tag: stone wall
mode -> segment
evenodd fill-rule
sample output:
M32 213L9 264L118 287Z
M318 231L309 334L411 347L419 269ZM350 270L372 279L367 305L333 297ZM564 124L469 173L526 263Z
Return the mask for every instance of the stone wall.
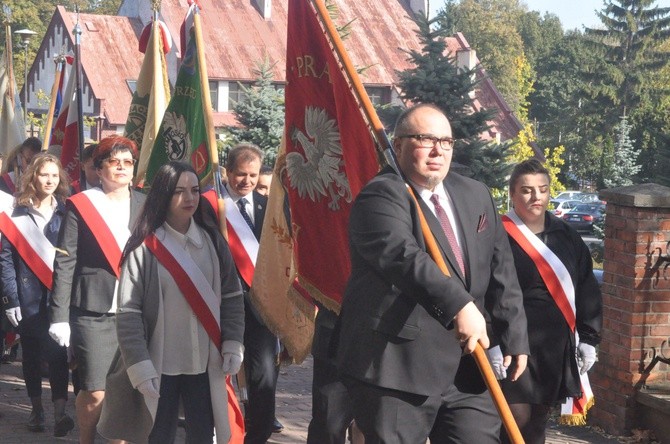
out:
M598 361L590 375L596 403L589 416L589 423L601 426L608 432L615 434L626 433L637 426L635 411L635 395L644 384L670 381L670 371L665 364L658 363L649 375L644 371L654 355L664 353L669 358L668 340L670 333L670 259L665 260L670 243L670 189L653 183L605 190L600 193L600 198L607 201L607 212L605 223L603 301L603 329Z

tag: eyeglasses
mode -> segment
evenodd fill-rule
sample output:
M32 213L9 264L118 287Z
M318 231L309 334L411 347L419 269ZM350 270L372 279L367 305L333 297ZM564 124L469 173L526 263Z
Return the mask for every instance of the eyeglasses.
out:
M439 138L434 136L422 134L412 134L408 135L404 135L396 136L396 139L409 138L416 139L419 143L420 147L433 149L439 146L443 150L449 150L453 147L454 143L454 139L451 137L447 137Z
M115 167L113 168L119 167L119 165L121 165L125 168L129 168L133 167L136 162L136 160L131 158L132 159L130 159L109 158L104 161L111 167Z

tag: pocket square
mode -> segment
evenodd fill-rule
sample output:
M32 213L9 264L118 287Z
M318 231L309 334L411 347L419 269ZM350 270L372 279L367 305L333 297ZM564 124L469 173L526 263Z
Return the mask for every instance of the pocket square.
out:
M489 228L487 227L489 226L487 217L486 213L484 213L479 216L479 219L477 227L477 233L479 233L484 231Z

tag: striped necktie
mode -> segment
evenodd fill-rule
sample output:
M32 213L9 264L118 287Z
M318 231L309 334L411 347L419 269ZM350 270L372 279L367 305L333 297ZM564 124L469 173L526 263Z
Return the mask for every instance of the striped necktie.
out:
M430 199L434 205L436 214L456 259L463 276L465 276L465 269L462 251L457 240L448 216L445 210L441 205L439 201L439 197L437 194L433 194Z
M246 206L248 202L247 198L242 198L237 201L237 202L240 212L243 218L249 226L250 227L253 232L254 230L254 225L249 215L246 210Z

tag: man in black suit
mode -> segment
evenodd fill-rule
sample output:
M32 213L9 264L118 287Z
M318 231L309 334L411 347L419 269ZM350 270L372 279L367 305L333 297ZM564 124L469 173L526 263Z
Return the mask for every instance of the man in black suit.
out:
M507 365L515 358L515 365L510 369L513 381L524 371L528 350L526 320L510 247L490 192L482 183L449 172L453 146L450 123L442 111L433 105L421 104L405 111L396 124L394 145L399 167L414 190L420 207L447 263L451 276L445 276L428 253L420 225L417 205L408 192L405 182L389 168L384 169L361 191L352 209L349 228L352 270L342 305L338 365L353 401L355 421L364 434L366 443L420 443L429 437L433 443L498 443L500 420L471 354L478 340L485 348L489 347L487 323L500 343Z
M230 224L229 229L234 229L248 257L236 254L235 241L229 234L229 239L245 293L245 333L244 337L245 355L245 366L248 394L248 402L245 412L246 431L245 444L265 443L274 430L275 414L275 395L278 373L277 357L278 351L278 339L266 326L258 312L249 299L248 295L251 279L242 265L248 258L254 265L267 205L267 197L255 191L262 163L263 152L254 144L237 144L228 154L226 162L227 183L225 187L226 195L226 216ZM251 230L255 238L245 237L245 222Z

